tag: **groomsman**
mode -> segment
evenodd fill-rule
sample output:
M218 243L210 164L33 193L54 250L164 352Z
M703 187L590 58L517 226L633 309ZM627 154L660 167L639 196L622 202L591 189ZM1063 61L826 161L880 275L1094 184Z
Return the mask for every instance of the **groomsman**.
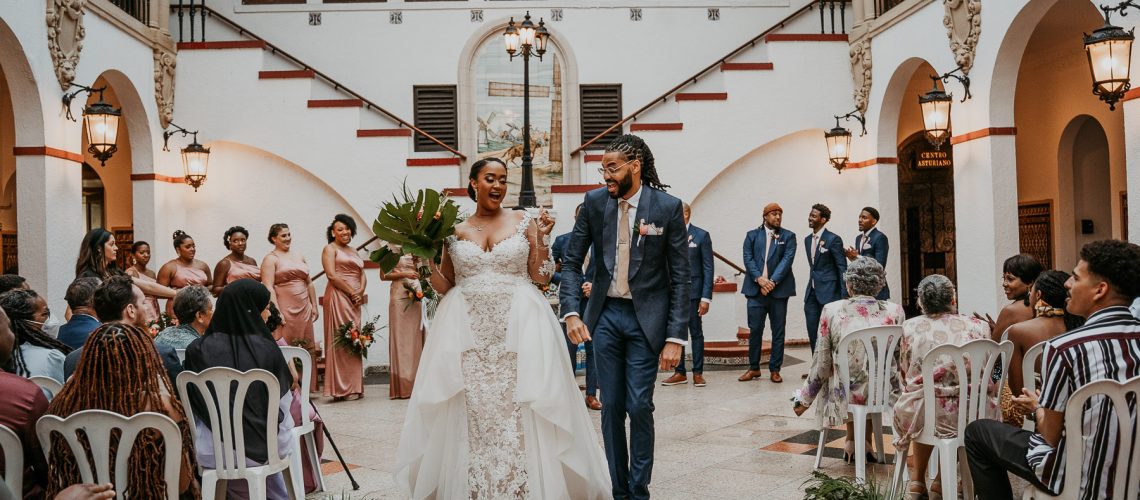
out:
M794 233L781 228L782 208L776 203L769 203L763 210L764 225L747 233L743 248L744 262L747 271L741 292L747 297L748 326L750 330L749 345L749 368L738 380L743 382L752 380L761 376L759 365L765 318L769 318L772 331L772 345L769 363L771 381L778 383L783 382L780 373L783 357L788 298L796 294L792 267L797 245Z
M586 341L584 349L586 366L585 405L592 410L600 411L603 406L597 397L598 382L594 359L593 341ZM573 232L568 232L556 237L551 249L552 256L556 266L556 271L552 277L552 285L561 285L562 262L566 246ZM566 340L572 371L576 365L578 344L574 343L567 336ZM587 281L582 284L581 301L584 307L590 294L591 281ZM575 219L577 219L582 207L580 203L575 211ZM592 276L588 266L585 275L589 280ZM589 263L589 257L585 260ZM565 332L565 323L563 327Z
M843 277L847 267L842 239L825 228L831 217L831 210L823 204L814 204L808 218L808 223L813 232L804 238L805 250L809 265L809 279L804 298L804 309L811 350L815 352L820 319L823 306L846 296L846 289Z
M858 224L860 234L856 236L855 247L850 247L844 252L849 261L861 256L867 256L873 258L885 269L887 265L889 246L888 240L885 234L876 228L879 220L879 211L873 207L864 207L860 214ZM880 300L887 300L890 294L888 286L884 286L876 298Z
M705 387L706 383L703 377L703 365L704 361L703 350L704 345L702 317L708 312L711 303L713 280L713 256L711 238L708 232L690 223L691 209L689 203L684 203L683 215L688 234L688 253L690 261L691 279L691 309L689 323L690 343L693 359L693 379L695 387ZM687 381L685 365L685 350L683 347L681 357L674 374L662 382L663 387L682 384Z

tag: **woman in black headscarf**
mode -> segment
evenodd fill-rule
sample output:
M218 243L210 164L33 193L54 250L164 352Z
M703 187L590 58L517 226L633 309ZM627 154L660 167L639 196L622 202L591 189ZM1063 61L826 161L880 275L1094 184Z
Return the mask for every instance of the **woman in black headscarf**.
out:
M188 345L184 366L187 371L200 372L211 367L227 367L242 371L261 369L268 371L278 379L279 412L273 416L279 424L278 451L282 457L289 453L288 429L292 427L292 418L286 418L291 401L290 390L292 379L286 362L264 321L269 313L270 292L259 282L251 279L240 279L226 286L218 298L213 317L204 335ZM243 415L246 455L252 466L268 462L266 431L268 393L261 384L256 384L247 393ZM197 418L199 431L196 446L200 464L211 469L215 464L205 402L195 391L191 391L191 406ZM278 473L268 479L268 498L287 498L285 484ZM246 498L244 482L229 481L229 498Z

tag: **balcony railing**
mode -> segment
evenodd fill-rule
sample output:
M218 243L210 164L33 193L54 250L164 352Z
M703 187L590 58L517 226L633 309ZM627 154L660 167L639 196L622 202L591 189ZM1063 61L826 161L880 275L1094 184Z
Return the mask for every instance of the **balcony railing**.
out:
M111 3L132 17L150 26L154 25L150 16L153 0L110 0Z
M888 11L893 8L903 3L906 0L875 0L875 16L877 17L881 16Z

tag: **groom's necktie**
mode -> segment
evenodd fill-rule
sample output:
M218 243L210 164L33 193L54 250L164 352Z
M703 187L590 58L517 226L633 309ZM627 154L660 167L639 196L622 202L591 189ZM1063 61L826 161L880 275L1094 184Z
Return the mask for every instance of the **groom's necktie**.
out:
M618 232L617 262L615 271L616 285L615 292L620 296L626 296L629 292L628 274L629 270L630 230L629 217L629 212L630 204L625 199L619 202L620 216Z

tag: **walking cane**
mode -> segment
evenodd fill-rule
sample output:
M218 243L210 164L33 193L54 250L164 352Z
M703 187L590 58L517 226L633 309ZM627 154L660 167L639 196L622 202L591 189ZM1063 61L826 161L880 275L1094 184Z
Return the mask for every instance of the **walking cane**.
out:
M352 485L352 489L355 491L361 488L354 478L347 464L334 441L328 427L327 423L320 414L315 405L314 406L310 400L310 406L322 421L322 429L325 436L329 443L332 447L343 469L349 478Z

